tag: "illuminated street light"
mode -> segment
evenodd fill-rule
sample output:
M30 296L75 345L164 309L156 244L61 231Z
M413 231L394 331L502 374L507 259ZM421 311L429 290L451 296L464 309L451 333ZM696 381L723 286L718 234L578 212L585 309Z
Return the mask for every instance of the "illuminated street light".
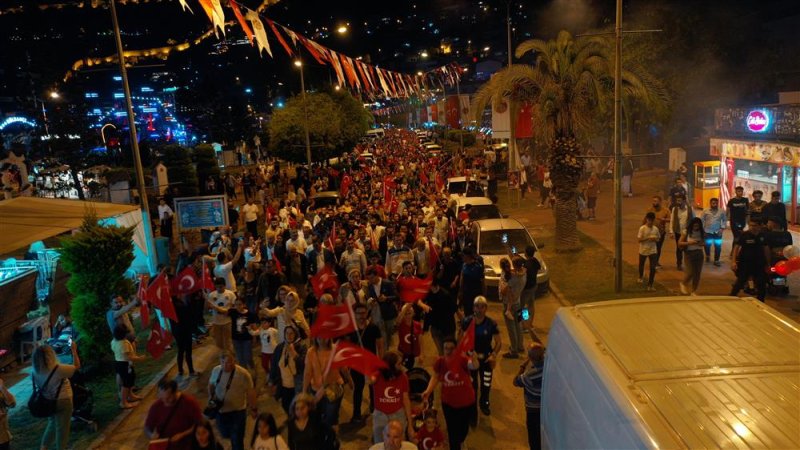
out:
M299 60L295 60L294 63L295 66L298 67L302 67L302 61Z
M421 57L426 58L430 55L425 51L424 50L421 54Z
M417 74L417 76L422 76L423 74L423 72L422 71L418 71Z
M337 32L340 34L345 34L349 31L348 30L347 26L343 25L342 25L337 28Z
M49 95L51 99L56 99L60 98L60 94L56 91L51 91Z
M340 86L338 85L337 85L334 87L335 91L339 91L340 90Z
M485 47L484 47L483 51L486 52L487 52L491 49L490 48L489 46Z

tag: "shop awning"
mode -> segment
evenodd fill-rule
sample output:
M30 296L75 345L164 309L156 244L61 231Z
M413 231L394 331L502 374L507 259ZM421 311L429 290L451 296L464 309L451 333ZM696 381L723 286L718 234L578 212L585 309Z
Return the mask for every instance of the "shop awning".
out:
M73 200L26 197L18 197L13 199L0 201L0 255L9 253L22 248L27 248L31 243L59 235L80 227L87 211L94 211L100 220L113 218L137 216L140 222L141 218L138 206ZM124 225L137 225L134 223L127 223Z

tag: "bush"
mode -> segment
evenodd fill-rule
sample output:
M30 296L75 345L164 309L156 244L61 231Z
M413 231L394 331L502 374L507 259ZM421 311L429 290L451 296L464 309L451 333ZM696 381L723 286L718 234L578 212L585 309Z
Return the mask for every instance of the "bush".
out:
M194 196L198 195L199 191L198 179L196 171L191 159L191 155L188 149L179 145L167 145L158 150L161 155L160 160L166 167L170 185L175 183L179 193L182 196Z
M219 187L220 173L221 173L214 148L209 144L200 144L194 148L193 153L196 166L196 171L200 186L205 186L206 180L210 177L214 177Z
M60 259L64 268L70 275L66 287L73 296L71 307L71 315L80 333L80 356L90 364L100 364L110 352L111 333L105 318L111 296L115 294L126 296L132 292L132 284L123 276L134 260L132 237L135 229L112 226L108 227L100 225L94 213L88 213L78 233L61 239Z

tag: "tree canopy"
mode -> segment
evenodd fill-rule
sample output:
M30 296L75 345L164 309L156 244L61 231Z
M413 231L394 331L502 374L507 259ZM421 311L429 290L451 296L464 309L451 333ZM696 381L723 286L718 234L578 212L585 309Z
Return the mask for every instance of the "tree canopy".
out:
M344 151L350 150L367 131L372 121L372 116L356 98L346 92L336 93L315 92L306 94L306 109L312 157L316 161L332 157ZM278 156L294 162L306 162L304 132L305 116L302 96L294 96L288 100L283 108L275 110L270 123L269 132L270 149Z

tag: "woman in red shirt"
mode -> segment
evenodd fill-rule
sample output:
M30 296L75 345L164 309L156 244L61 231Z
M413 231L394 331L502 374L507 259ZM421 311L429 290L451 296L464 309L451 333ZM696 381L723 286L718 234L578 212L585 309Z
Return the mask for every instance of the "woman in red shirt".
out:
M469 371L476 369L479 365L476 354L472 351L469 358L456 351L456 342L454 338L448 337L443 340L444 356L438 358L434 364L433 368L436 375L432 377L427 388L422 397L427 400L438 384L442 383L441 394L442 408L446 423L449 445L451 450L459 450L467 436L469 425L475 412L475 404L476 400Z
M413 320L414 312L413 305L409 303L404 305L401 310L398 319L397 331L398 333L398 349L402 355L403 359L403 366L408 370L414 367L415 359L420 356L421 352L420 344L422 331L422 326L420 322Z
M388 367L379 371L371 380L374 397L374 410L372 415L374 444L383 441L383 431L389 420L398 420L407 427L409 436L413 436L413 425L409 393L410 389L408 378L403 370L401 355L396 351L392 350L385 353L382 358Z

